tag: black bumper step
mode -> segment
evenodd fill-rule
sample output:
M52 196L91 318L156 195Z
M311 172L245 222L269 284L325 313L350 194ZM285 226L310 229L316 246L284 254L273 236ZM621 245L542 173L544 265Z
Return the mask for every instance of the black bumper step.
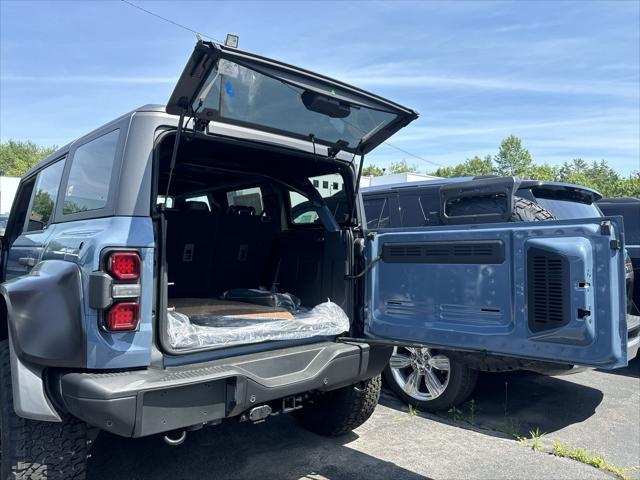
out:
M59 373L57 382L60 400L71 414L99 428L125 437L139 437L202 424L237 415L249 408L269 401L313 390L329 390L352 384L378 374L387 362L391 352L389 348L371 348L367 343L344 343L324 342L319 344L307 345L186 366L163 369L147 369L108 373Z

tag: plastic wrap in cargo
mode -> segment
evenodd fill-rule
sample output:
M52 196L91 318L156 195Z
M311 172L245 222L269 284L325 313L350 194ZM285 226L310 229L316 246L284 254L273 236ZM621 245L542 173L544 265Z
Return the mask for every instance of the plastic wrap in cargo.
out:
M229 346L278 340L288 340L303 339L318 336L334 336L348 331L350 327L349 320L345 312L335 303L329 301L318 305L310 310L295 314L292 319L254 318L240 318L232 316L221 316L214 319L214 323L221 326L209 326L197 325L191 322L188 316L180 313L171 307L168 311L168 333L170 342L173 348L193 348L211 346Z

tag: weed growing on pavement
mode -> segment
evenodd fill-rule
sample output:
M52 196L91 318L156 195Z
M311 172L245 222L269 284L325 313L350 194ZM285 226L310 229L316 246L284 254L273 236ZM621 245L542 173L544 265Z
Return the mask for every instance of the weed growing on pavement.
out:
M454 406L448 410L448 412L452 417L454 424L459 421L464 419L464 415L463 411Z
M475 401L476 400L472 399L469 403L469 421L471 425L475 425Z
M531 441L531 446L532 450L537 451L538 451L542 450L543 446L541 441L545 434L540 432L538 427L534 430L530 430L529 433L531 437L532 443Z
M418 410L413 406L409 404L408 407L408 415L411 416L417 416L418 412Z
M526 437L520 435L521 428L521 424L520 420L511 418L505 418L503 425L494 427L497 430L501 432L511 436L519 441L526 441Z
M565 444L559 441L555 441L552 451L550 453L555 456L574 460L608 472L613 474L620 479L626 480L625 472L636 469L636 467L632 467L628 469L615 466L606 461L606 460L603 456L588 453L586 449L582 449L572 448Z
M461 421L468 423L472 426L475 426L475 417L476 411L475 404L475 400L472 400L466 404L465 404L467 408L466 411L460 408L453 406L447 411L452 418L454 423Z

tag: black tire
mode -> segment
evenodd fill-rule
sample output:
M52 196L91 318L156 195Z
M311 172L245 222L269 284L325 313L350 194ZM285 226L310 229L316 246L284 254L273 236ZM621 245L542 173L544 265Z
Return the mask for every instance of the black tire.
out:
M86 476L87 455L89 450L86 424L75 419L66 419L61 423L45 422L29 420L17 416L14 411L13 404L8 340L2 340L0 344L0 435L2 452L0 474L1 480L52 480L83 480Z
M477 383L478 372L466 366L460 362L449 358L449 379L444 392L435 398L427 400L421 400L408 395L398 383L392 373L390 365L386 365L383 375L386 385L401 399L406 403L412 405L420 410L433 412L447 409L465 402L474 390ZM446 355L446 351L441 351L440 354Z
M377 405L380 396L381 384L381 377L379 375L368 380L332 391L319 394L312 403L308 403L304 408L296 412L296 416L300 424L307 429L319 435L335 437L346 434L361 425L370 418Z
M514 199L514 206L510 221L513 222L521 222L542 221L555 220L556 218L552 213L534 202L516 196Z

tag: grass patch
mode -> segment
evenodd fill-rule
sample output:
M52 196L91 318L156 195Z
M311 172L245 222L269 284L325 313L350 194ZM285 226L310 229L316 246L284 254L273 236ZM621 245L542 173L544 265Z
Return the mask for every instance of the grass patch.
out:
M475 421L476 411L475 400L473 399L463 405L461 409L455 406L451 407L447 412L451 417L454 423L461 421L470 424L471 426L475 426Z
M585 449L581 449L573 448L559 441L555 441L551 454L558 457L571 459L611 473L621 479L627 480L626 471L635 470L637 467L632 467L628 469L618 467L606 461L606 460L603 456L590 453Z
M532 450L537 451L543 450L542 439L545 435L545 433L541 433L537 427L535 430L530 430L529 435L530 433L531 439L531 446Z

